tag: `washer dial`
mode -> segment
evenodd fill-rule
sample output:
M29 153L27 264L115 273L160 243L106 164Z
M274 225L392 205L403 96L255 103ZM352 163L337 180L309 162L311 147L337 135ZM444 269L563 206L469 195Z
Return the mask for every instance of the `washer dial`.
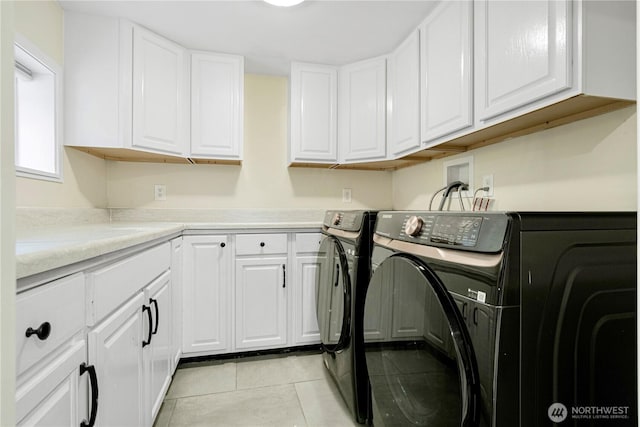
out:
M424 224L423 218L413 215L407 220L404 228L404 232L408 235L414 237L418 235L421 231Z

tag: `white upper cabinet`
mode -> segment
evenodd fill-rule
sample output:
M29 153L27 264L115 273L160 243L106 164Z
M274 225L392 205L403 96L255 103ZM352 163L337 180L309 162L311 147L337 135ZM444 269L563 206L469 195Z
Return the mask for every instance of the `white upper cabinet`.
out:
M476 103L477 118L481 121L487 120L526 104L571 87L572 18L571 13L571 2L567 0L527 1L512 2L480 0L475 3L475 43Z
M291 121L290 162L312 162L333 163L337 162L337 99L338 95L337 80L337 68L330 66L299 63L293 63L291 69Z
M389 57L387 67L388 91L387 95L388 123L387 134L388 154L391 158L406 154L420 148L420 42L419 31L415 30Z
M132 146L134 147L178 155L184 155L186 151L186 119L187 115L186 90L187 79L186 50L178 45L138 26L133 26L133 60L132 79L133 91Z
M339 71L339 100L338 143L340 151L340 162L370 161L384 159L386 155L386 57L380 57L363 61L341 67Z
M65 89L65 145L77 147L106 159L125 160L165 161L188 163L187 158L229 160L238 163L242 156L244 67L242 57L201 52L190 54L185 48L135 24L114 18L65 11ZM191 59L193 76L189 72Z
M243 132L244 72L244 60L242 56L209 53L205 52L195 52L191 56L191 156L201 158L224 158L241 160L242 156Z
M422 141L428 143L433 140L471 126L473 122L472 51L472 11L473 3L469 1L456 1L454 2L442 2L429 16L420 27L421 39L421 135Z

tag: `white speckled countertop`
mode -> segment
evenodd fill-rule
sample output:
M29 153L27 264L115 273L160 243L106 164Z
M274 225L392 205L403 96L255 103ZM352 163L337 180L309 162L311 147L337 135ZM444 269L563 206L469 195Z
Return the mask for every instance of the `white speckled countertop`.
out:
M66 211L63 217L71 219L57 224L47 219L53 217L61 218L55 210L38 212L26 221L18 227L16 239L16 277L20 279L128 248L136 245L177 236L184 232L189 233L196 233L200 230L209 232L215 230L240 232L253 230L320 229L322 221L315 212L298 215L261 215L265 212L254 212L254 215L229 215L210 217L215 221L203 222L204 216L201 211L196 217L186 215L188 221L161 222L157 215L143 212L143 216L137 218L127 211L127 217L115 222L97 222L105 219L99 211L80 212L81 218L75 218ZM40 223L33 218L41 219ZM171 220L177 219L174 215Z

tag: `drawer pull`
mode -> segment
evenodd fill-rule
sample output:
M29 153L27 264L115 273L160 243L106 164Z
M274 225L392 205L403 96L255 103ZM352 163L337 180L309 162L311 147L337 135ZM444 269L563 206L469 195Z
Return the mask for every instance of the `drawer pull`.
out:
M153 304L155 308L156 315L156 319L154 329L152 333L154 335L157 333L159 321L159 312L158 303L156 299L150 298L150 304Z
M142 342L142 346L143 348L151 343L153 326L153 322L152 318L151 307L149 306L143 305L142 309L143 313L145 310L147 313L149 323L149 327L147 340L143 340Z
M265 247L265 242L260 242L260 247Z
M221 248L223 248L227 245L226 244L225 242L221 242L220 245Z
M43 341L47 339L49 337L51 330L51 326L49 322L45 322L40 325L38 329L34 329L30 327L27 329L25 334L27 338L35 334L39 339Z
M282 265L283 273L283 282L282 287L285 288L286 286L286 265L284 264Z
M90 377L91 391L91 412L89 421L84 420L80 425L82 427L94 427L98 408L98 383L96 371L95 366L82 363L80 366L80 375L82 375L86 372L88 372Z

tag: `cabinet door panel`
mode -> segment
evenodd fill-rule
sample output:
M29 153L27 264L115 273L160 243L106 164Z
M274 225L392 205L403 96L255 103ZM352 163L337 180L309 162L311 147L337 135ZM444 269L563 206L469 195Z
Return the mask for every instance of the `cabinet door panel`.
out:
M386 154L386 58L377 58L343 67L340 71L340 87L339 91L340 101L339 144L342 154L340 161L360 161L380 159L384 158Z
M392 272L391 267L382 275L374 276L367 289L365 310L364 317L364 337L366 342L373 341L381 341L389 338L389 319L391 310L390 297L391 292L390 288L393 282L392 275L386 272Z
M421 139L427 142L473 125L472 110L473 106L472 77L472 1L457 1L455 2L443 2L425 21L421 27L421 55L422 73L421 88L422 122Z
M183 312L182 301L183 261L183 238L176 238L171 241L172 253L171 263L172 315L171 327L172 333L172 364L171 368L172 372L176 369L182 354L182 336Z
M243 58L238 56L216 54L199 53L191 55L191 157L208 157L240 159L242 151L243 121L243 105L244 67Z
M291 72L291 161L316 161L337 162L337 71L335 67L293 63Z
M264 259L242 259L236 261L236 349L276 346L286 344L286 300L285 275L286 257Z
M142 341L146 338L147 330L150 326L142 320L143 293L139 294L93 329L88 333L89 349L89 363L95 366L99 387L99 404L96 421L96 425L107 426L116 426L145 425L144 375L143 362ZM143 333L143 322L146 329Z
M421 338L423 335L426 293L431 291L426 289L420 277L413 274L407 274L407 269L403 270L398 270L394 279L394 286L392 300L392 338ZM408 273L413 273L410 269Z
M475 15L477 108L479 120L486 120L567 88L571 85L570 67L571 53L571 26L570 11L571 1L549 1L525 1L517 2L483 1L476 2Z
M389 156L396 157L420 148L420 43L419 32L415 31L389 58L388 67L388 107L390 111L389 115L388 134Z
M185 152L185 89L185 49L179 46L139 27L134 27L133 60L133 146L180 155Z
M86 401L81 400L84 396L80 389L85 383L79 374L79 367L86 359L86 341L82 340L73 344L65 351L46 364L34 377L16 389L16 418L19 426L78 426L80 422L87 414Z
M231 350L230 339L230 324L229 320L231 300L229 290L231 285L229 271L229 265L231 261L230 252L226 236L189 236L184 238L184 247L183 322L183 353L202 352L222 352Z
M316 312L316 282L317 274L324 257L308 256L296 258L296 279L292 286L295 286L294 291L295 296L294 311L294 334L295 344L320 343L320 336Z
M171 273L168 271L153 283L148 286L145 292L145 303L152 308L153 333L150 345L145 348L145 364L147 368L147 397L149 402L147 407L148 411L147 415L149 420L153 420L162 405L164 396L170 384L172 375L171 366L171 315L172 311L171 296Z

